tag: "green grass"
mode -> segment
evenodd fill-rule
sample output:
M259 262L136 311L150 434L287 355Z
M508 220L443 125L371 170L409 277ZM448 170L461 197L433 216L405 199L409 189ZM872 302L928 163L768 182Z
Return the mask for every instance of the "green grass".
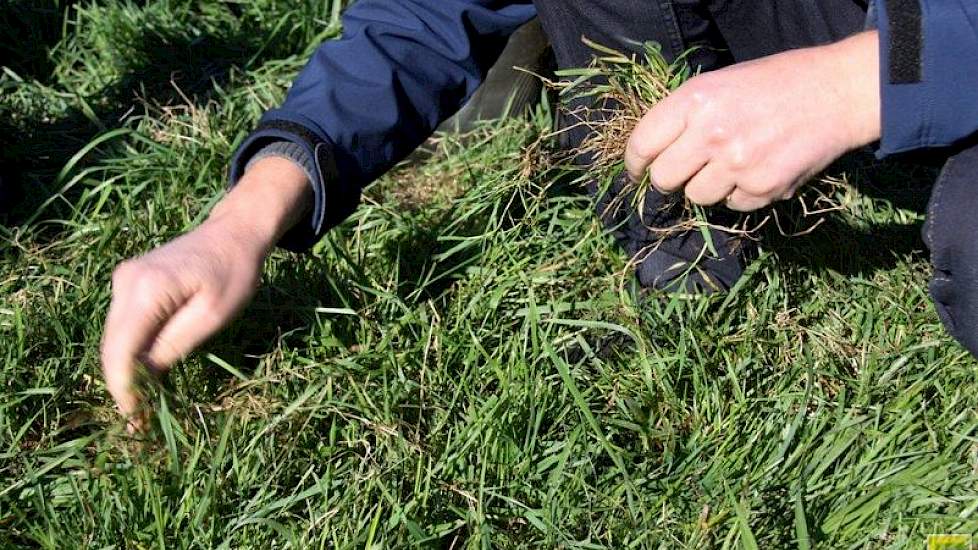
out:
M332 2L122 0L2 2L12 36L31 36L30 20L63 23L63 35L44 30L0 78L3 169L27 186L28 194L0 229L0 547L504 547L920 548L927 532L978 532L978 371L974 360L945 334L925 293L929 270L918 234L928 175L894 167L848 167L865 192L845 194L846 208L808 236L787 240L769 236L763 256L730 295L684 299L636 293L621 256L598 225L589 199L562 183L560 168L527 164L527 153L547 127L548 112L491 126L466 140L446 136L432 160L399 170L369 189L359 212L307 255L274 254L254 304L230 328L181 365L152 395L160 413L151 433L138 442L126 436L100 381L98 347L113 265L190 229L221 195L228 156L266 107L278 102L311 46L338 29Z

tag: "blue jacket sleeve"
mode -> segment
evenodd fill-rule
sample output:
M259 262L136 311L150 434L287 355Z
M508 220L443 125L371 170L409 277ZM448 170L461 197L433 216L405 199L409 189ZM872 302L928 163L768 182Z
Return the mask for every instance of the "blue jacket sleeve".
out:
M509 35L535 15L531 0L359 0L344 13L342 38L321 45L293 84L282 107L266 112L255 131L249 135L238 149L231 164L230 184L236 183L252 155L271 142L285 140L301 144L315 163L314 204L311 218L293 229L279 245L297 251L313 245L325 231L344 220L358 205L361 188L386 171L429 137L439 123L455 112L473 94L501 52Z
M882 132L879 157L920 148L949 146L960 140L978 132L978 3L974 0L877 0L875 4L881 49L880 64L882 120Z

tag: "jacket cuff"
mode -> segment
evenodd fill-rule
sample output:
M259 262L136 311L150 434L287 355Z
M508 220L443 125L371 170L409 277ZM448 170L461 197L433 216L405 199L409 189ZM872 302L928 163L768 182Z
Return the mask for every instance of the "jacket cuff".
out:
M276 117L274 112L268 112L256 128L237 149L231 163L229 181L229 189L237 184L256 155L263 154L268 146L280 141L294 144L293 153L296 157L310 159L311 162L299 164L307 171L314 196L313 207L309 217L289 230L278 243L280 247L297 252L305 251L314 245L328 229L338 224L353 211L359 198L359 189L351 199L348 189L334 193L334 188L340 185L333 153L333 145L325 136L296 121ZM335 204L330 207L325 198L330 192L330 202Z
M315 177L317 169L313 157L308 154L305 147L295 142L282 140L272 142L257 151L247 162L244 169L244 173L248 172L254 164L266 158L273 157L283 158L289 160L304 171L308 181L312 181Z
M879 30L882 127L880 147L877 156L882 157L915 149L949 146L973 133L978 125L978 106L972 93L964 91L978 89L978 72L965 70L966 60L978 58L978 50L973 30L959 2L922 2L918 0L876 0L875 5Z

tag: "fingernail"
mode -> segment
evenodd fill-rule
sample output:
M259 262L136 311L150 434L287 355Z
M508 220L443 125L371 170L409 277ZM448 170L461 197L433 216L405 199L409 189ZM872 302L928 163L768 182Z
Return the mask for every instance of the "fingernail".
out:
M661 194L669 196L670 192L663 189L659 186L654 177L650 169L648 173L650 183L653 188Z

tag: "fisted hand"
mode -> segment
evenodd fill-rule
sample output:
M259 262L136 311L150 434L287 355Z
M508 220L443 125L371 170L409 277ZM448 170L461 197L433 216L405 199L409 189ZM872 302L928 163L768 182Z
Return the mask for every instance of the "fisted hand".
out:
M133 385L137 364L141 363L152 370L164 371L226 325L254 294L264 256L263 248L254 244L255 237L222 221L208 221L198 228L143 256L125 261L115 269L112 280L112 299L103 333L102 360L107 387L122 413L128 416L136 412L137 400Z
M796 189L844 153L880 138L880 116L878 39L876 31L863 33L831 45L785 52L696 76L650 110L636 126L626 146L625 163L632 180L639 181L648 173L653 185L665 194L682 190L690 201L704 206L723 202L732 210L751 211L792 196Z
M250 301L257 287L263 263L270 249L286 230L298 220L310 198L308 181L303 171L286 159L269 158L256 163L202 225L190 232L144 255L121 263L112 274L112 299L104 329L101 352L102 365L107 387L122 414L129 418L129 429L140 427L138 394L134 385L139 364L158 372L165 371L225 326Z

